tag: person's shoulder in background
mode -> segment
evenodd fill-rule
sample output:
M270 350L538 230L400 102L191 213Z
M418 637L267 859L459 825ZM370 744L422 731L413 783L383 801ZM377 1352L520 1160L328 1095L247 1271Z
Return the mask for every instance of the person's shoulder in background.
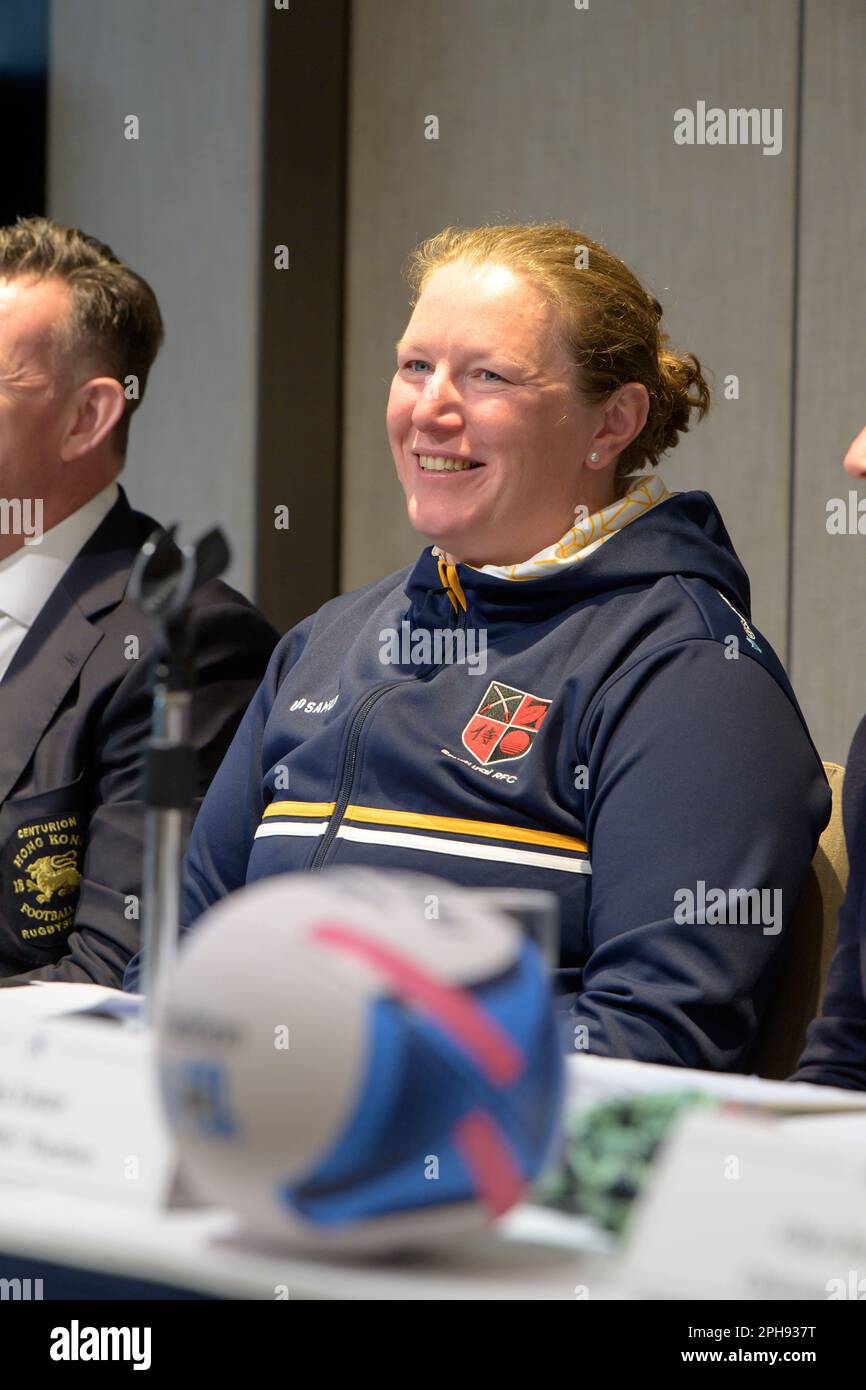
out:
M849 878L844 902L840 911L838 935L820 1016L810 1025L804 1050L792 1079L851 1089L866 1089L866 720L865 716L855 734L848 758L843 786L843 816L849 865Z
M263 676L280 635L252 602L239 592L219 579L207 584L193 594L190 610L190 642L196 679L190 733L197 748L201 796L206 791Z

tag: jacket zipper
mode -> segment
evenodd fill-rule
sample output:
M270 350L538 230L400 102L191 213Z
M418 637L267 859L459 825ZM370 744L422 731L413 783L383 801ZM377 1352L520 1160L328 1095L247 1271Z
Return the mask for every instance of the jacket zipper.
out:
M337 834L350 799L357 755L357 749L362 727L374 705L390 691L398 689L403 683L398 681L391 681L376 687L366 696L353 717L349 733L345 758L334 810L327 828L310 862L309 871L313 872L322 869L327 854ZM466 610L461 610L457 617L456 627L465 626ZM437 666L422 679L426 679L441 667Z
M310 872L321 868L326 855L337 834L350 797L356 761L358 743L362 727L371 709L387 692L397 689L400 683L392 681L377 687L367 695L354 715L347 742L347 749L334 810L327 828L315 852L310 865Z

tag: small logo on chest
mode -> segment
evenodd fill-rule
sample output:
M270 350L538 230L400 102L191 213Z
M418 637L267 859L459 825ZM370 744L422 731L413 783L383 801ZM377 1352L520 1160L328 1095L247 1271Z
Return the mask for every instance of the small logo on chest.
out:
M311 700L306 697L301 697L293 701L288 708L290 712L300 711L310 714L322 714L333 708L338 701L339 695L335 695L330 700L322 701Z
M463 744L479 763L486 765L522 758L528 753L552 702L519 689L497 682L491 682L474 713L464 728L461 735Z

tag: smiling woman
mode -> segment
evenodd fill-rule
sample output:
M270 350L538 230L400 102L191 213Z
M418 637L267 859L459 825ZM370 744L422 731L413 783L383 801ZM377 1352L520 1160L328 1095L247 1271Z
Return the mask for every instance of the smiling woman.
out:
M629 475L656 464L661 452L674 446L694 410L700 418L709 406L709 393L696 358L671 351L659 327L661 308L620 260L593 239L562 224L447 229L415 249L408 273L415 295L414 311L397 349L398 365L387 406L389 439L413 525L455 557L477 565L521 562L568 531L578 507L597 513L627 491ZM460 474L459 486L440 487L441 473Z
M748 581L713 501L703 492L671 494L650 470L709 402L698 361L670 349L660 328L661 308L615 255L559 223L446 230L414 252L410 268L414 307L399 345L387 413L387 433L412 523L430 542L413 566L327 604L285 636L196 820L187 860L182 918L188 928L221 896L260 877L345 863L425 871L474 887L547 889L559 899L562 928L557 986L567 1048L717 1070L747 1068L780 950L829 807L827 784L784 670L751 618ZM700 899L699 884L734 891L751 909L732 926L681 906ZM311 700L326 711L313 721L302 712Z

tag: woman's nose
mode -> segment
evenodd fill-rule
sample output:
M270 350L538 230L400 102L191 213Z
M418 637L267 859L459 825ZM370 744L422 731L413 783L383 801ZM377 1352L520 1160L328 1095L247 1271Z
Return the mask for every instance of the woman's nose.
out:
M866 477L866 427L864 427L852 443L845 457L844 466L848 473L856 477Z
M459 395L452 384L437 374L433 374L427 380L415 403L412 416L412 422L419 430L442 429L453 429L462 425L462 407Z

